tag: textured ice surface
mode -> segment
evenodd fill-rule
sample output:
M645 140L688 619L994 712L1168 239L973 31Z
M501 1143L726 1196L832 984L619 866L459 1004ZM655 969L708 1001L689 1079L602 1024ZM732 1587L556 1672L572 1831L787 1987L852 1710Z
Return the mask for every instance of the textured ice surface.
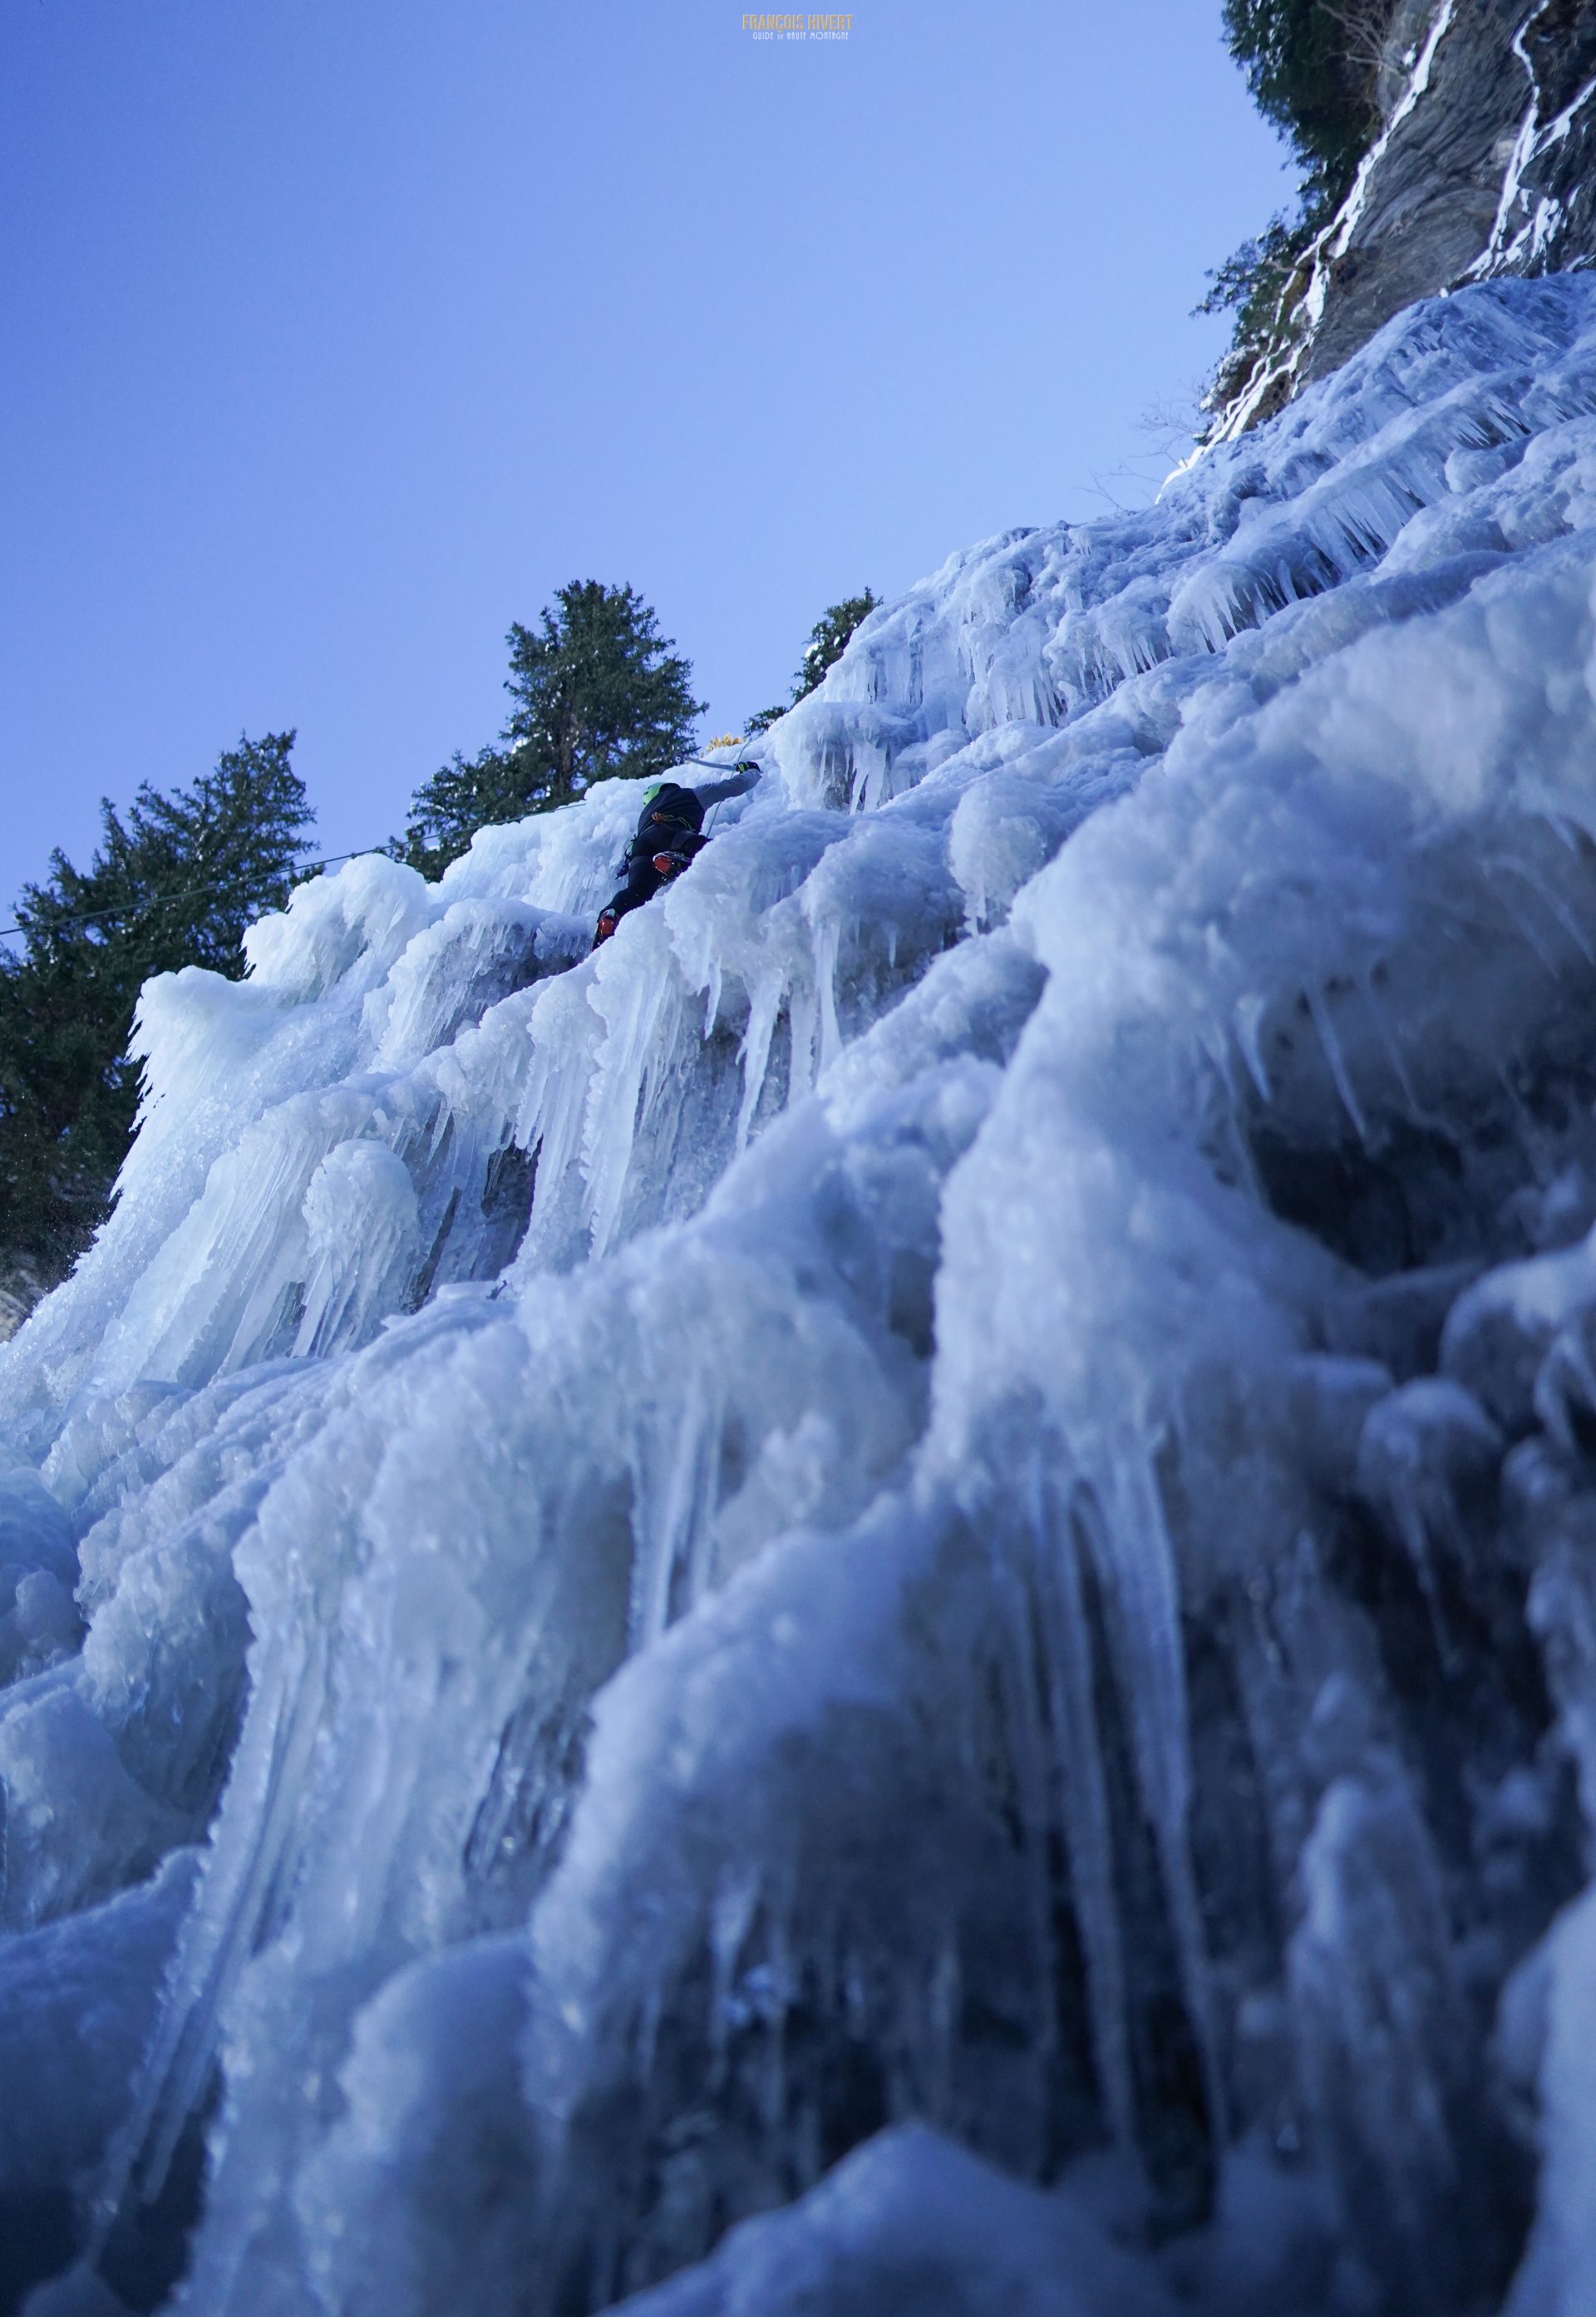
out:
M40 2316L171 2307L201 2317L567 2317L637 2295L651 2317L860 2309L1280 2317L1582 2317L1596 2301L1596 1946L1583 1892L1596 1758L1596 285L1574 278L1486 285L1413 310L1268 427L1216 452L1148 511L988 541L866 622L821 687L759 743L766 774L684 877L590 958L587 934L638 809L626 783L478 840L436 887L378 857L312 882L252 933L244 983L187 971L146 989L137 1034L149 1091L116 1212L87 1258L0 1354L1 2278Z
M790 2317L824 2309L833 2317L905 2317L931 2309L955 2317L1169 2317L1173 2304L1145 2267L1114 2250L1067 2198L1021 2188L923 2127L905 2126L882 2134L837 2166L808 2196L773 2217L745 2223L702 2268L627 2303L628 2317Z

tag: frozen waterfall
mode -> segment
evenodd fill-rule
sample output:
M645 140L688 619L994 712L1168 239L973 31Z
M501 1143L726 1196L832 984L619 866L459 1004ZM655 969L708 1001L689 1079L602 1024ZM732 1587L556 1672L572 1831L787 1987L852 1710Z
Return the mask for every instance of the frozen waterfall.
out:
M682 879L590 957L587 934L638 805L626 783L477 840L436 886L381 856L314 880L250 935L245 982L186 970L143 993L144 1114L113 1216L78 1269L0 1354L0 2303L40 2317L577 2317L633 2296L637 2316L1589 2317L1596 2291L1596 281L1486 283L1412 309L1270 425L1211 453L1148 510L990 540L869 619L823 685L758 744L765 774Z

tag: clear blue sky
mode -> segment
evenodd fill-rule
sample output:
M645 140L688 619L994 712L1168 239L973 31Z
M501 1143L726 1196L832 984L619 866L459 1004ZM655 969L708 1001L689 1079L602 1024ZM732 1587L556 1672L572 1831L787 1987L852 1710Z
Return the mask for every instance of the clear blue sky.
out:
M43 870L52 843L86 858L99 796L192 779L239 733L292 725L327 852L379 841L401 825L407 796L457 746L471 753L502 721L504 631L576 576L634 582L694 664L709 734L780 696L821 608L868 582L889 595L1000 527L1094 514L1161 470L1140 421L1151 406L1190 398L1224 343L1223 324L1189 318L1205 274L1283 200L1280 155L1221 47L1216 0L859 0L846 42L756 43L723 0L0 0L0 772L5 796L3 898Z

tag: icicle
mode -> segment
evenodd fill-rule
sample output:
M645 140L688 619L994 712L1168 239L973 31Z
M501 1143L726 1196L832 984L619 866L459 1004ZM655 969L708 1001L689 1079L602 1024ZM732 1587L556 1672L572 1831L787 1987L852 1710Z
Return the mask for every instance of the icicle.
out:
M1267 1105L1273 1105L1273 1090L1262 1056L1260 1033L1268 1008L1268 1001L1260 995L1251 992L1236 1001L1235 1017L1237 1042L1253 1084L1262 1100Z
M1293 2012L1315 2117L1315 2139L1339 2178L1349 2232L1399 2290L1402 2308L1439 2317L1456 2309L1479 2264L1484 2178L1467 2181L1454 2134L1454 2120L1479 2099L1481 2088L1469 2082L1467 2056L1475 2047L1453 1973L1445 1893L1427 1831L1410 1786L1394 1760L1331 1784L1301 1863L1306 1910L1289 1953Z
M758 1911L762 1889L761 1868L757 1863L739 1863L724 1872L718 1884L710 1919L710 1945L714 1965L710 2023L717 2081L723 2074L730 2030L744 2022L734 2015L734 1987L738 1961Z
M1144 1802L1155 1836L1186 2001L1203 2066L1210 2132L1216 2142L1224 2142L1226 2107L1199 1900L1188 1838L1190 1786L1189 1722L1173 1543L1168 1533L1160 1491L1150 1463L1133 1454L1116 1471L1114 1494L1092 1538L1104 1554L1103 1579L1116 1606L1112 1641L1121 1658L1123 1690L1133 1731Z
M842 1036L837 1016L835 982L841 929L834 917L830 916L814 927L814 974L819 1020L819 1050L816 1063L816 1075L822 1075L842 1051Z
M1054 1590L1053 1558L1066 1549L1064 1538L1041 1532L1046 1485L1037 1460L1032 1460L1026 1498L1029 1532L1017 1552L1001 1548L994 1554L992 1578L1004 1613L1000 1628L1004 1647L1005 1740L1031 1865L1026 1882L1030 1915L1031 1952L1040 1959L1054 1953L1057 1938L1050 1843L1063 1767L1071 1758L1067 1736L1057 1710L1053 1621L1045 1602ZM1042 2067L1057 2058L1058 2008L1052 1975L1043 1969L1038 1991L1042 2017L1038 2057ZM976 1736L971 1731L965 1740L970 1766L979 1760ZM1111 2110L1113 2133L1119 2137L1119 2111ZM1110 2052L1105 2035L1104 2059Z
M144 2061L129 2117L113 2146L92 2205L94 2215L88 2258L97 2263L129 2196L147 2206L162 2193L182 2131L201 2098L214 2059L218 2022L280 1881L299 1809L302 1785L320 1723L326 1666L325 1636L316 1633L276 1651L257 1683L196 1899L179 1936L156 2035Z
M714 1509L724 1403L700 1376L675 1379L662 1461L648 1451L656 1445L645 1440L638 1460L638 1499L643 1510L645 1532L634 1570L630 1646L640 1649L657 1638L672 1617L701 1594L708 1574L705 1563L709 1524ZM683 1580L681 1603L673 1598L679 1579Z
M789 1049L789 1105L811 1090L815 1082L818 1060L819 1007L812 977L812 963L809 971L794 982L789 990L788 1002Z
M1426 1378L1408 1384L1376 1405L1366 1420L1359 1449L1357 1478L1360 1493L1394 1528L1422 1588L1440 1659L1449 1670L1458 1663L1458 1649L1442 1597L1440 1556L1443 1552L1469 1591L1472 1573L1462 1507L1464 1501L1488 1502L1506 1443L1473 1396L1445 1380Z
M1085 1961L1093 2055L1108 2125L1119 2149L1129 2152L1136 2143L1136 2112L1108 1798L1095 1711L1093 1667L1079 1559L1089 1552L1083 1508L1072 1506L1048 1557L1058 1588L1058 1606L1050 1622L1049 1670L1053 1722L1059 1748L1058 1775L1065 1801L1064 1824L1079 1933Z
M1332 1023L1323 990L1312 983L1304 990L1304 997L1319 1038L1335 1088L1354 1130L1366 1150L1371 1146L1367 1122L1355 1095L1342 1050Z
M583 1127L582 1162L587 1194L586 1209L594 1255L603 1255L616 1236L637 1135L652 1088L668 1064L682 1011L680 994L671 965L657 943L651 971L641 958L629 956L598 985L608 1028L590 1087Z
M1360 976L1355 984L1402 1094L1410 1118L1415 1124L1432 1125L1436 1123L1422 1104L1413 1086L1405 1061L1390 1024L1386 1009L1376 994L1372 974Z
M398 1307L419 1257L419 1215L415 1192L406 1170L392 1151L370 1141L340 1144L323 1162L308 1188L303 1207L310 1238L304 1312L294 1347L296 1355L324 1355L335 1348L355 1347L367 1339L379 1319Z
M745 1148L767 1076L772 1038L785 989L784 978L774 971L757 980L751 989L749 1016L738 1056L743 1073L744 1089L736 1128L736 1149Z
M1507 859L1487 864L1491 873L1515 877L1526 883L1555 918L1576 950L1587 963L1596 963L1596 953L1590 938L1557 892L1536 880L1522 863Z

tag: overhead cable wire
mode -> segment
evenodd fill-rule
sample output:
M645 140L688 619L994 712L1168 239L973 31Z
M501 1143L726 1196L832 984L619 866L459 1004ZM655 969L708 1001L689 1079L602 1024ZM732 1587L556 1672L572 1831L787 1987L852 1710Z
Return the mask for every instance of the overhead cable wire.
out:
M143 901L130 902L120 908L89 909L32 926L20 922L0 928L0 938L39 932L45 935L55 927L103 920L111 922L144 914L169 903L198 898L227 890L232 880L218 880L208 884L183 889L175 892L156 894ZM381 849L378 847L362 847L341 855L330 856L299 864L290 873L296 883L322 870Z
M227 880L184 889L174 893L155 895L144 902L130 902L119 908L95 908L50 919L49 925L31 926L20 921L0 928L0 939L99 920L114 922L125 917L141 915L165 904L197 898L225 890ZM384 849L379 846L371 846L302 863L291 872L296 882L332 866ZM747 770L752 767L742 760L731 765L690 756L679 761L721 772Z

